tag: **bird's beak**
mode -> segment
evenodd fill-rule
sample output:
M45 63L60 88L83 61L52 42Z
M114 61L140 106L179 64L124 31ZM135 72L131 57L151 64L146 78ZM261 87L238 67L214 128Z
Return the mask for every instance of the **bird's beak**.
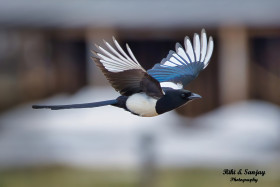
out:
M193 93L192 92L191 96L188 97L190 100L200 98L202 98L200 95Z

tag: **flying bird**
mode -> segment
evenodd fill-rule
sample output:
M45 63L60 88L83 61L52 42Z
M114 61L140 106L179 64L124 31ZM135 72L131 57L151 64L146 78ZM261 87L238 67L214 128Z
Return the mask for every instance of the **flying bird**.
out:
M207 67L214 48L213 38L209 37L208 43L205 30L203 28L200 36L195 32L192 45L190 38L186 36L184 40L184 47L177 42L175 46L175 51L169 51L169 54L161 62L156 64L150 69L146 71L137 60L128 45L126 44L127 51L126 53L113 36L113 46L104 40L106 49L100 46L96 46L97 50L93 51L94 55L93 59L97 65L111 84L113 88L122 95L116 98L116 99L98 102L80 104L62 105L32 105L34 109L48 108L54 110L80 108L89 108L110 105L124 109L136 115L144 117L150 117L159 115L177 108L196 98L201 98L201 96L182 88L197 77L200 72Z

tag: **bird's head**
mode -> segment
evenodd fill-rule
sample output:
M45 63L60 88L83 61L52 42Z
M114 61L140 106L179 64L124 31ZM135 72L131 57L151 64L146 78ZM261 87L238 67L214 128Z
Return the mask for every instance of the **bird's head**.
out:
M187 90L181 89L175 90L177 89L166 89L168 90L164 90L165 94L164 96L157 101L156 106L156 110L158 114L161 114L170 111L183 105L187 103L187 102L197 98L202 98L200 95L193 93Z

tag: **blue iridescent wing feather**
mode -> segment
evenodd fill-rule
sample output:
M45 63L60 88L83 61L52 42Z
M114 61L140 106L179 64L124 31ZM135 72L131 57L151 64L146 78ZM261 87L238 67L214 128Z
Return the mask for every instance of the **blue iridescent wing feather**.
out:
M204 28L201 33L201 40L198 35L199 34L195 34L193 40L193 47L188 37L186 37L184 42L185 50L178 42L176 45L176 52L170 51L167 57L162 60L161 63L155 64L153 68L147 71L149 75L153 77L161 83L166 82L171 82L176 84L180 84L184 86L196 78L201 71L206 68L208 64L213 51L214 46L212 37L210 37L207 46L207 39L206 34Z
M174 66L174 67L161 64L155 64L155 66L151 69L147 71L150 75L160 82L169 82L180 83L184 85L186 85L198 76L199 72L203 69L204 65L203 62L194 62L190 64L186 64L183 61L181 65ZM175 53L174 51L171 52Z

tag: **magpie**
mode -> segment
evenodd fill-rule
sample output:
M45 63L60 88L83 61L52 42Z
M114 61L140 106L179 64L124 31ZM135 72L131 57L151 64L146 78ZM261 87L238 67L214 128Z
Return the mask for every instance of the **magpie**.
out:
M151 117L159 115L177 108L196 98L201 98L201 96L182 88L196 78L200 72L207 67L213 51L214 45L213 39L210 35L208 42L206 33L203 28L199 38L199 34L195 33L193 39L193 46L188 35L184 39L184 47L177 42L175 46L175 51L169 51L169 54L161 62L156 64L150 69L146 71L140 64L135 57L127 43L126 46L127 51L126 53L113 36L114 47L104 40L106 48L96 45L96 49L92 51L94 55L93 59L97 65L101 70L114 89L120 93L121 95L115 99L105 101L81 104L61 105L32 105L34 109L48 108L54 110L80 108L89 108L110 105L124 109L136 115L144 117Z

